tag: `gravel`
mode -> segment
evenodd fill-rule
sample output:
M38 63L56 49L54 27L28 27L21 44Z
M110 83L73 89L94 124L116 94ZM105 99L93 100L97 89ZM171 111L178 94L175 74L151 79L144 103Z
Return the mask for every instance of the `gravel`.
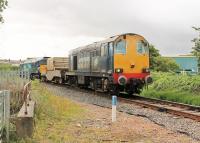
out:
M193 138L193 139L200 140L200 122L197 122L193 120L181 117L173 116L173 115L157 111L152 110L147 108L143 108L135 105L123 103L118 103L117 107L118 111L127 113L133 115L140 116L144 117L153 122L160 125L165 127L170 130L181 133L185 134ZM100 106L105 107L111 108L111 97L109 98L102 97L92 94L93 93L82 92L78 90L69 88L66 85L66 87L49 84L44 84L48 89L54 93L59 96L64 96L70 99L80 102L92 104Z

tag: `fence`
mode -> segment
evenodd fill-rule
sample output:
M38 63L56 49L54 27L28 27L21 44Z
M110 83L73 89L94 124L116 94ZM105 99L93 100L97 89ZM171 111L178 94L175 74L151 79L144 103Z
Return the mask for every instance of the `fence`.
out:
M0 71L0 90L3 89L3 90L7 89L9 90L11 88L16 88L18 89L23 88L25 82L26 83L31 79L29 79L30 77L29 72L19 71Z
M28 114L27 107L28 105L29 107L29 101L31 101L31 95L30 97L31 91L31 81L29 82L24 86L23 93L23 100L25 107L25 109L24 114Z
M10 92L6 90L2 91L0 91L0 143L3 137L4 134L7 140L8 142L9 140L9 126L10 122L9 124L10 114Z
M7 141L8 143L9 137L9 124L10 124L9 120L10 116L11 116L17 113L21 107L24 101L23 97L24 85L28 83L30 79L29 78L29 74L28 72L20 71L0 71L0 138L1 138L2 138L2 134L5 133ZM0 140L0 143L1 143L1 139Z
M33 130L33 125L34 109L35 103L32 99L31 101L31 81L29 82L24 86L23 91L23 105L18 114L17 117L18 118L16 124L16 128L17 136L21 138L30 137L32 136Z

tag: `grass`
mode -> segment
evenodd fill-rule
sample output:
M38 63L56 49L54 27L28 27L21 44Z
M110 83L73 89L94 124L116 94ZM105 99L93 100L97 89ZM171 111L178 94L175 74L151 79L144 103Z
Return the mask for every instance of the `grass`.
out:
M8 64L0 63L0 71L8 71L17 70L20 69L16 66L11 65L13 64Z
M36 80L32 83L32 97L37 103L36 109L35 120L35 128L34 133L32 138L28 138L23 140L17 139L17 136L12 137L11 143L40 143L38 142L47 143L89 143L104 142L103 139L111 139L115 142L119 142L123 140L129 139L136 142L141 140L144 142L151 142L151 136L143 136L143 133L139 134L136 132L129 131L129 129L125 129L119 122L115 124L109 124L103 122L109 122L108 120L104 120L106 117L100 118L105 113L96 113L94 109L90 107L88 110L85 106L79 105L70 101L63 97L57 96L51 92ZM81 126L76 126L78 122ZM92 109L95 112L91 112Z
M193 105L200 106L200 96L187 92L183 92L174 90L175 91L169 90L161 91L157 91L153 89L149 89L151 90L145 90L142 92L142 96L156 98L164 100L167 100L175 102L179 102L181 103Z
M65 98L60 96L56 96L50 92L44 87L40 85L39 81L35 80L37 81L33 81L32 86L33 94L32 92L32 97L35 102L36 100L35 121L35 127L33 137L30 139L20 140L15 137L13 137L13 141L11 142L15 142L24 143L22 142L31 143L40 142L57 143L67 141L71 141L69 140L74 138L69 134L66 131L68 127L72 123L82 118L84 118L84 113L85 111L78 105L70 101Z
M20 107L22 103L21 90L22 92L24 84L28 82L28 80L20 78L15 71L1 71L0 74L0 90L9 90L10 92L10 100L11 114L14 114Z
M71 137L66 134L61 132L65 132L66 128L67 124L68 125L75 120L76 120L80 119L83 115L84 111L80 106L70 101L63 97L57 96L54 95L47 90L43 87L42 87L38 81L34 81L36 82L33 82L33 88L36 92L35 91L33 99L37 102L36 117L36 127L35 132L33 138L36 141L62 142L64 140L69 140L70 138Z
M144 90L141 94L143 96L156 98L164 100L166 100L183 103L193 105L200 106L200 93L199 95L200 87L200 76L198 75L195 76L179 75L172 73L153 73L152 76L153 74L154 83L151 85L150 85L148 90Z

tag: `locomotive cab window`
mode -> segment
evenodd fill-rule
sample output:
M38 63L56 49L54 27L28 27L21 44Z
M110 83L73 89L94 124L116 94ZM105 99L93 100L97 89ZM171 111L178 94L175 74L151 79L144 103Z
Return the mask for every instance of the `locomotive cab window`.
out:
M114 52L116 54L126 54L126 42L123 40L118 41L115 45Z
M137 53L140 54L148 54L149 50L148 47L148 43L142 41L138 41L140 42L137 42Z

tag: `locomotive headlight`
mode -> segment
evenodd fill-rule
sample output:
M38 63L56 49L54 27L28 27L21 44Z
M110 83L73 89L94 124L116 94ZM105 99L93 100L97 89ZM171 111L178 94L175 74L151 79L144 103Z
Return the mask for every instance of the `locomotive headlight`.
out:
M148 68L143 68L142 72L145 73L149 73L150 71L150 69Z
M116 68L115 71L115 73L123 73L123 69L121 68Z

